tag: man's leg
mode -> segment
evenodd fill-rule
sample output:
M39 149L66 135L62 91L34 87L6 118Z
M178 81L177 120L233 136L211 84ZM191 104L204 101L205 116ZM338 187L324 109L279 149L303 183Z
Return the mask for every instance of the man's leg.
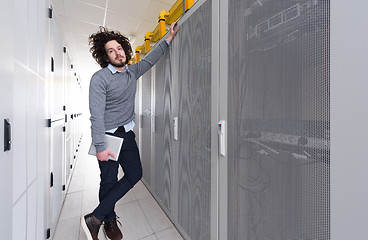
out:
M117 178L119 163L115 161L98 161L99 166L100 170L100 179L99 200L100 202L109 191L117 182ZM88 239L92 239L93 240L98 239L98 235L99 229L104 219L105 218L101 216L97 217L91 213L81 218L81 225L86 234ZM115 215L114 210L109 215ZM116 239L122 239L122 235L120 238L113 238Z
M135 141L135 134L131 131L127 133L124 131L115 133L114 135L124 138L124 143L117 162L114 162L121 165L124 172L124 176L117 182L106 192L104 190L100 191L100 196L102 200L100 200L100 205L95 209L94 213L98 218L100 214L105 216L104 220L105 224L103 229L108 239L116 240L124 238L122 233L117 225L116 214L114 210L116 202L121 198L141 179L142 175L142 168L140 159L139 152L137 145ZM109 188L111 186L108 184Z
M118 169L119 165L118 161L98 161L99 166L100 170L100 179L99 200L100 204L101 202L108 193L111 188L118 182L118 176L117 178L118 173ZM104 218L111 216L109 217L114 218L115 214L113 210ZM103 221L104 219L98 218ZM98 216L101 217L103 216Z
M100 201L100 203L93 213L95 217L106 222L108 222L116 218L114 210L116 202L120 199L141 179L142 175L142 168L140 159L139 152L137 145L135 141L135 136L134 132L130 131L128 133L122 132L116 132L114 135L124 138L123 146L117 162L114 162L116 164L120 164L122 167L124 172L124 176L117 182L106 192L104 190L100 192L103 197ZM107 161L112 162L114 161Z

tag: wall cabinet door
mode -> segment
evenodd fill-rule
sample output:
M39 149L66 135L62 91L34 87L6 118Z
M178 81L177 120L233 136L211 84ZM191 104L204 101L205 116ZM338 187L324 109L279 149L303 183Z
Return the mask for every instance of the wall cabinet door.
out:
M13 103L12 99L13 85L13 69L12 64L13 60L12 45L12 37L7 37L2 40L2 44L0 44L0 88L0 142L0 158L2 165L0 169L0 188L2 192L7 194L7 197L1 199L0 210L2 214L2 220L0 220L0 230L3 239L11 239L12 230L11 226L12 222L7 219L11 219L12 211L12 155L11 151L4 151L4 141L8 141L4 137L4 119L9 119L10 125L12 122L12 109ZM12 23L13 15L13 11L9 11L12 5L12 1L7 1L2 4L0 11L0 20L4 25L4 31L7 32L8 36L12 36L13 27Z

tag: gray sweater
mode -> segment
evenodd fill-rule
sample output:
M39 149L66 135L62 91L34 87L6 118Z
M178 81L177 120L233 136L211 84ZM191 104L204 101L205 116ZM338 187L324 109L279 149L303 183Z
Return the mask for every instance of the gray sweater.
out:
M136 64L132 65L124 72L117 72L114 74L106 67L96 72L91 78L89 92L89 103L91 126L92 144L95 145L97 152L102 152L107 148L104 137L106 132L104 131L122 126L134 120L134 112L136 88L136 80L152 67L160 58L168 47L167 41L163 41L156 47L139 62Z

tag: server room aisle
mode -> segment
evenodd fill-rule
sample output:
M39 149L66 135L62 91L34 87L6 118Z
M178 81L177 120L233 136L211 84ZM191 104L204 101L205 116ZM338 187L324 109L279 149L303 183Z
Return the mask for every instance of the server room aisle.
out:
M98 203L99 171L96 158L87 154L91 140L89 131L85 130L83 136L78 158L71 181L55 232L53 240L85 240L86 236L80 226L80 217L92 211ZM183 239L142 182L140 181L130 192L117 203L116 208L117 214L122 225L124 240L174 240ZM106 240L101 227L99 238L101 240ZM122 175L122 171L120 171L119 175Z

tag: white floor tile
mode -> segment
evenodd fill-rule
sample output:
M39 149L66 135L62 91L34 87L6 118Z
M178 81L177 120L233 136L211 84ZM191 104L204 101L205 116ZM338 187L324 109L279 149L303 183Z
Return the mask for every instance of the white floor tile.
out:
M136 240L153 234L154 233L139 204L136 200L133 202L116 206L115 210L117 214L120 218L119 220L122 224L122 229L124 236L124 240Z
M84 190L84 176L80 176L74 175L73 177L73 181L70 182L70 185L68 189L68 193L70 193L82 191Z
M58 225L57 226L53 240L57 240L74 239L78 239L79 235L80 223L80 216L64 220L59 221Z
M83 196L83 192L78 192L74 193L71 193L66 195L66 197L60 216L59 221L75 217L79 217L81 215L82 203Z
M84 177L85 175L85 167L83 166L83 162L85 161L77 161L75 164L73 171L73 178L78 177Z
M79 236L79 240L87 240L86 234L84 232L82 228L80 228ZM98 239L101 240L107 240L107 239L104 235L102 228L104 226L101 226L98 236ZM69 239L72 240L74 239Z
M85 191L84 190L83 198L82 209L81 211L82 215L85 215L92 212L98 205L99 203L98 194L98 190L97 188L95 189L89 189Z
M120 205L132 202L132 201L136 201L137 200L134 194L133 193L132 188L127 194L116 203L116 205Z
M169 229L168 229L158 232L155 233L158 240L183 240L183 239L176 229L173 227Z
M90 189L99 188L100 180L100 171L99 169L97 160L95 160L88 162L85 167L86 171L84 182L84 189L86 190Z
M124 173L120 165L118 172L118 179L122 178L124 175Z
M157 240L156 236L157 235L153 234L152 235L139 239L140 240Z
M143 211L150 224L154 231L155 232L159 232L159 231L173 227L173 225L161 208L158 204L153 197L145 199L139 200L139 204L140 204Z
M142 182L143 181L139 181L133 188L132 190L137 200L145 199L153 197L152 196L150 192L149 192Z

